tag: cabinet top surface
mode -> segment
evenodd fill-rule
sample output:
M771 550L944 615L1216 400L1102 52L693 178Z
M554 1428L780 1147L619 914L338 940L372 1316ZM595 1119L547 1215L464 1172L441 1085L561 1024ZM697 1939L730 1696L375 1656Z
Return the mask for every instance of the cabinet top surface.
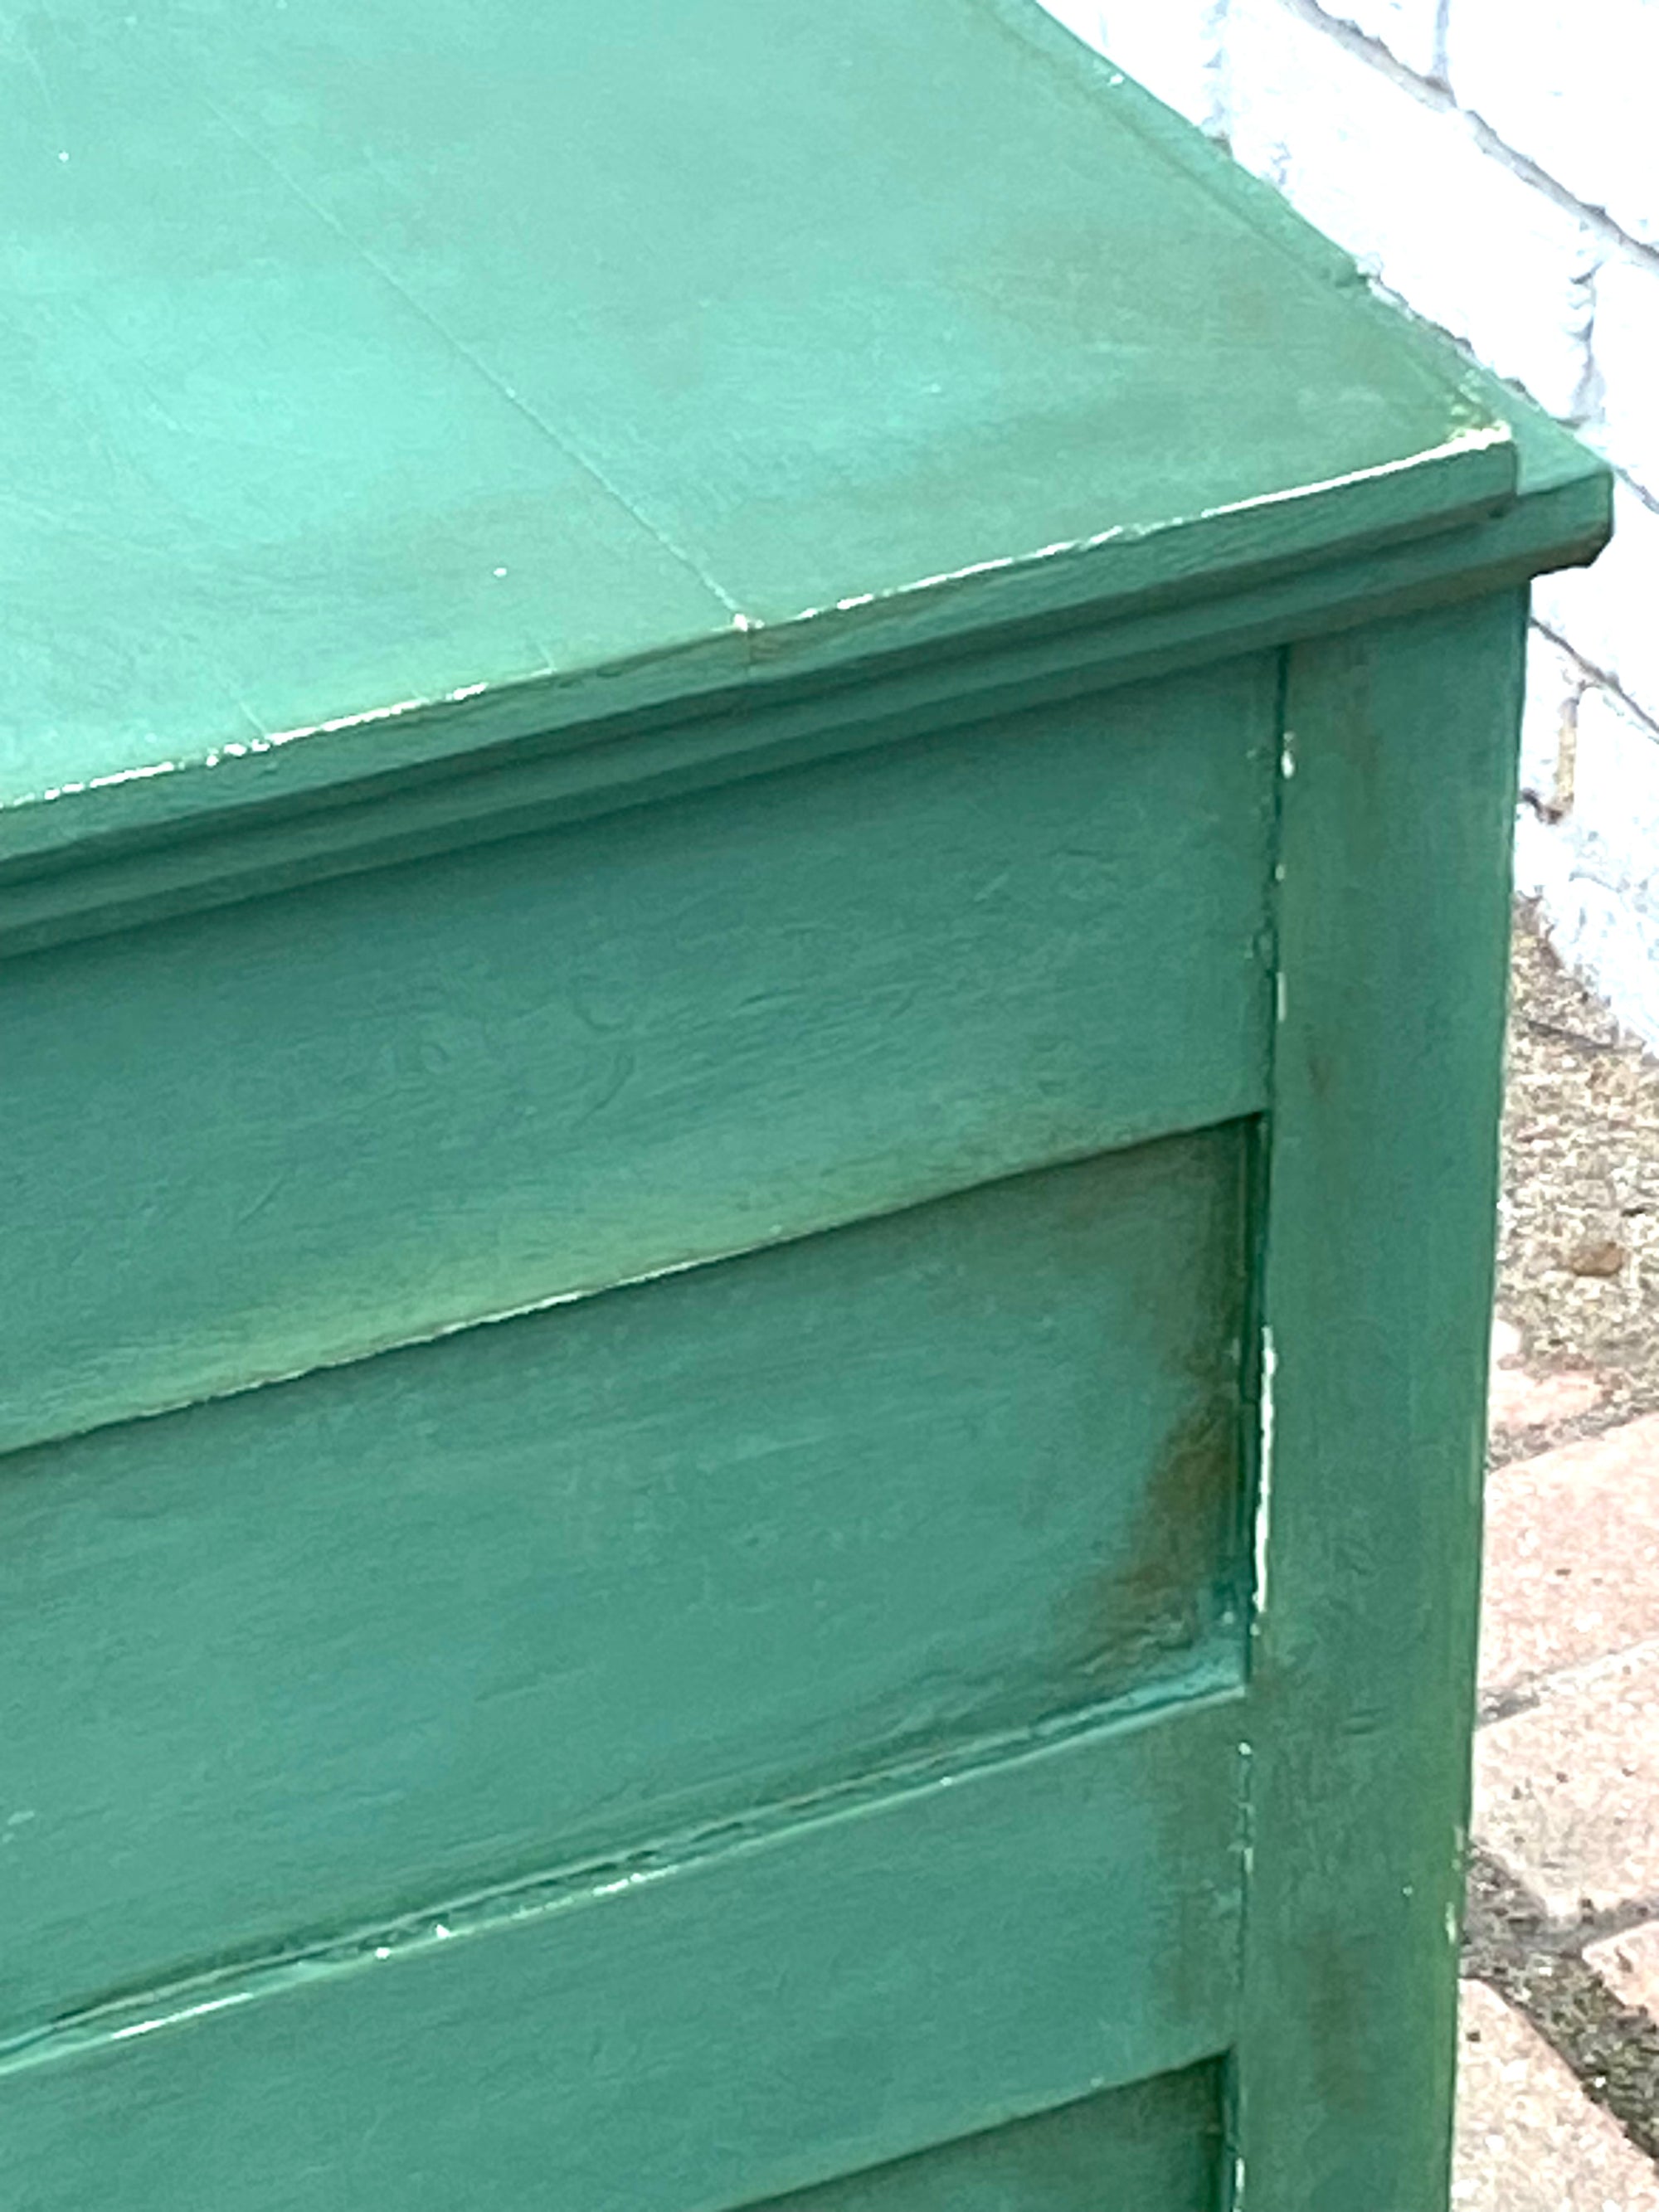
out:
M1310 234L1024 0L746 1L310 0L67 0L17 18L0 50L5 311L0 335L0 799L12 805L265 748L514 686L610 680L617 701L641 668L753 674L757 659L809 665L999 618L998 579L1019 580L1024 612L1054 603L1201 584L1281 549L1413 529L1514 483L1507 434Z

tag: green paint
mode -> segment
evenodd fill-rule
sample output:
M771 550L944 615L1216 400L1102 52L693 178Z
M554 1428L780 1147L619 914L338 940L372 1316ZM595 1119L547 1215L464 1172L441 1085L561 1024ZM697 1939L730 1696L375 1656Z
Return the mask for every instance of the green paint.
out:
M0 2039L58 2006L430 1905L499 1881L592 1863L1048 1722L1126 1694L1168 1696L1239 1677L1244 1609L1235 1358L1243 1291L1243 1132L1236 1127L975 1190L880 1221L0 1462L0 1676L9 1686L7 1790L37 1812L6 1856L14 1932L0 1963Z
M4 539L5 794L11 798L410 701L689 655L672 694L741 673L754 632L785 660L842 659L901 635L981 628L980 593L915 591L925 580L1117 532L1093 552L992 582L997 611L1128 593L1427 527L1508 496L1515 471L1507 447L1439 450L1493 416L1334 281L1334 266L1259 220L1249 194L1189 184L1150 104L1025 9L948 0L754 10L738 0L622 0L601 9L299 0L261 13L157 0L123 15L78 0L21 33L4 65L16 329L0 395L0 477L19 504ZM1182 531L1168 526L1317 483L1330 491Z
M0 1145L9 1168L0 1492L5 1824L0 1830L0 2197L34 2212L528 2211L1218 2212L1443 2211L1510 830L1526 580L1601 542L1607 471L1427 333L1396 320L1279 202L1020 0L534 9L507 0L232 9L221 0L62 1L0 53L8 335L0 357Z
M0 1098L0 1149L19 1181L6 1212L9 1260L31 1286L14 1320L0 1444L28 1443L890 1208L976 1181L1254 1111L1265 1103L1268 992L1265 926L1277 678L1267 658L1038 715L1002 719L781 777L0 964L0 1017L11 1064Z
M370 1930L357 1951L220 1980L126 2008L109 2025L129 2036L0 2062L0 2186L33 2212L67 2212L118 2191L131 2207L312 2212L324 2187L341 2203L438 2212L473 2205L580 2204L591 2212L675 2212L684 2205L734 2205L817 2183L1220 2051L1234 2033L1238 1923L1237 1694L1020 1753L820 1819L796 1820L684 1862L607 1869L574 1894L423 1928L407 1946Z
M1210 2066L1166 2075L1073 2105L780 2201L765 2212L1133 2212L1154 2205L1162 2212L1214 2212L1220 2196L1223 2141L1220 2069Z
M1285 719L1296 773L1284 787L1279 931L1285 1014L1277 1041L1264 1300L1276 1352L1267 1607L1256 1644L1250 1735L1255 1865L1239 2076L1249 2204L1324 2212L1376 2202L1396 2212L1444 2212L1449 2149L1456 1955L1474 1682L1480 1517L1516 756L1525 600L1511 595L1298 649L1291 658Z

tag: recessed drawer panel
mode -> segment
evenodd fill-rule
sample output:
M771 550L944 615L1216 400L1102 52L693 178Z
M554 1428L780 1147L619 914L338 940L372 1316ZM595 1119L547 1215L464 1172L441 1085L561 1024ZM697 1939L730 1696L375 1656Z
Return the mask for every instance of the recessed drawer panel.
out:
M204 1961L344 1929L548 1868L580 1864L981 1746L1115 1699L1176 1698L1238 1679L1244 1591L1238 1372L1252 1124L1236 1124L994 1184L819 1237L0 1462L0 1673L9 1686L4 2018L10 2026Z
M0 2055L0 2202L52 2212L118 2203L122 2212L727 2212L828 2183L915 2159L933 2176L963 2166L963 2138L1048 2114L990 2153L1006 2188L994 2212L1212 2212L1193 2185L1213 2167L1214 2059L1237 2039L1244 1701L1235 1693L1103 1728L825 1813L731 1829L702 1850L538 1894L518 1893L414 1927L171 1988ZM1060 2108L1201 2066L1196 2080L1144 2089L1117 2109L1147 2131L1131 2143L1105 2098L1068 2128ZM1101 2195L1090 2202L1041 2191L1087 2143L1099 2154ZM990 2212L967 2196L951 2212Z
M1277 664L1268 656L901 745L0 964L0 1149L6 1161L9 1304L1 1447L86 1428L908 1203L995 1176L1260 1109L1266 1094L1266 936Z
M1215 2212L1222 2201L1223 2069L1213 2063L1103 2094L755 2208L757 2212Z

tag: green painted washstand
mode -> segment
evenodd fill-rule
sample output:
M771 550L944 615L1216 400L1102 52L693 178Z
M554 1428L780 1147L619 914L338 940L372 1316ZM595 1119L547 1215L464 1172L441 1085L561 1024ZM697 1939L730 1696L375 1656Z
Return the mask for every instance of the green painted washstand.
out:
M800 2192L824 2212L1430 2212L1444 2206L1514 762L1528 579L1601 544L1607 479L1567 438L1390 312L1264 191L1020 0L358 3L61 0L3 52L6 312L0 351L0 1088L7 1180L0 1553L0 2202L35 2212L711 2212Z

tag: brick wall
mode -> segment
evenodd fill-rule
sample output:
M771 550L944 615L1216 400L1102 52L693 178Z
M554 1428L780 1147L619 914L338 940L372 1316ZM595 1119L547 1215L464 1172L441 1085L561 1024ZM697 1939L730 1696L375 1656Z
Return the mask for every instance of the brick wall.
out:
M1599 446L1619 470L1618 537L1594 571L1543 581L1537 589L1516 864L1521 887L1540 896L1558 948L1589 975L1625 1022L1659 1046L1659 131L1651 117L1659 81L1659 0L1044 0L1053 14L1276 185L1378 281Z

